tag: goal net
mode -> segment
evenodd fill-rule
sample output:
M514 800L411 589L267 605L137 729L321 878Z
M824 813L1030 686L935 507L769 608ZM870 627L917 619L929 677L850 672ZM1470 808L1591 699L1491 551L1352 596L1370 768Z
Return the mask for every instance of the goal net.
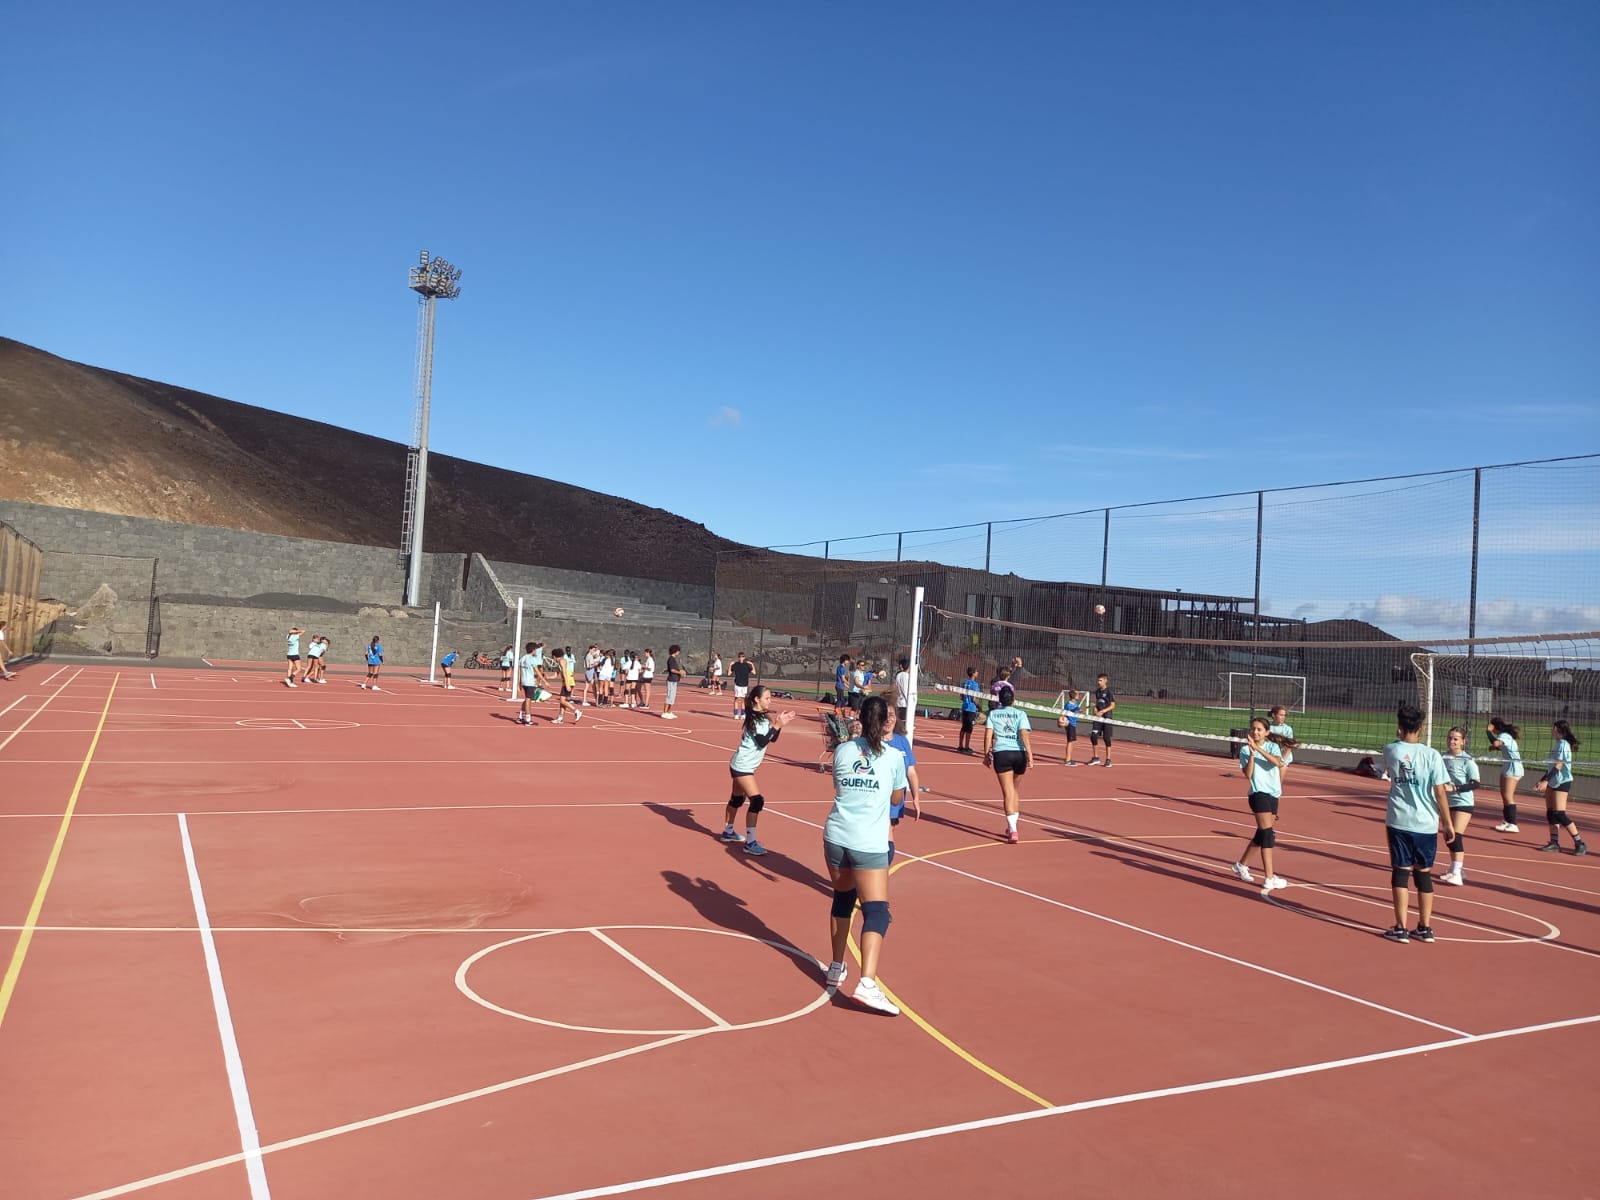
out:
M1304 712L1306 708L1306 676L1230 671L1225 673L1222 706L1227 709L1254 712L1281 706L1292 712Z

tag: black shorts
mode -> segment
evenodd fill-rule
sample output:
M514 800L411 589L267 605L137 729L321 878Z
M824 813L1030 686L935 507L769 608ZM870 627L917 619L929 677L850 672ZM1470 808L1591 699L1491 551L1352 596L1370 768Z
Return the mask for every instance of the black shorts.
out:
M1438 836L1436 832L1415 833L1388 827L1386 830L1392 866L1396 868L1430 868L1434 865L1437 848Z
M1025 752L1018 750L992 752L992 766L997 774L1008 771L1019 777L1025 774L1027 768L1028 756Z
M976 716L976 711L963 710L960 715L961 723L961 733L965 734L969 734L974 731Z
M299 662L301 656L297 654L291 654L286 656L289 662Z
M1250 792L1247 799L1250 810L1253 814L1261 814L1266 813L1276 816L1279 811L1280 797L1263 792Z
M570 699L573 694L571 687L563 686L560 691L561 696L566 699Z
M862 698L863 693L851 691L847 695L847 707L852 711L858 711Z
M523 683L520 686L523 697L528 700L534 700L536 691L539 690L539 685Z
M1069 724L1064 730L1066 742L1070 745L1077 740L1077 729L1075 725Z
M1109 722L1097 721L1091 725L1091 740L1103 740L1107 746L1111 745L1113 738L1113 727Z
M740 771L733 769L730 765L730 779L736 779L753 777L756 772L750 771Z
M834 703L836 708L843 708L847 706L847 690L836 685Z

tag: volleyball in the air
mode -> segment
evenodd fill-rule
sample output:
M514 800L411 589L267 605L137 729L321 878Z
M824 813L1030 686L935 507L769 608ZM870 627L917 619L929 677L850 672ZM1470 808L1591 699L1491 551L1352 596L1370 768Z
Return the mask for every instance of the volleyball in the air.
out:
M624 608L619 606L613 609L614 616L621 618L624 614Z
M1106 607L1102 604L1098 604L1094 606L1094 611L1097 616L1104 616L1106 612Z

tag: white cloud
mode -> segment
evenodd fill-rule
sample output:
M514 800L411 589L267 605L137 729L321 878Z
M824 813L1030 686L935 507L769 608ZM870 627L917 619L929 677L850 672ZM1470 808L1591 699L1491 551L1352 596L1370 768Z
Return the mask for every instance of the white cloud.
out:
M1407 594L1384 594L1369 602L1355 601L1347 602L1341 617L1366 621L1387 631L1425 632L1438 636L1465 636L1470 608L1466 602ZM1581 632L1600 629L1600 604L1537 605L1506 597L1479 602L1476 627L1478 637L1531 633Z
M742 425L742 414L740 410L727 406L721 406L708 423L712 426L726 426L737 427Z

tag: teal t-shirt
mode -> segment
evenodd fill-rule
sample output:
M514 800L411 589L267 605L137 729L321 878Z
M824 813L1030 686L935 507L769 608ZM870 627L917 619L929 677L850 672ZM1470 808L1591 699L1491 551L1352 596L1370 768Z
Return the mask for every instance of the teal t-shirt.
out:
M1391 781L1386 814L1386 825L1397 830L1423 834L1438 831L1440 818L1434 795L1435 786L1449 783L1442 756L1436 750L1419 742L1395 741L1384 748L1385 767Z
M764 716L757 716L747 732L742 732L740 742L730 760L730 769L741 774L753 773L763 762L766 748L779 734L772 729L770 720Z
M1508 732L1501 732L1495 739L1498 746L1507 759L1502 774L1511 777L1521 777L1524 773L1524 768L1521 760L1520 749L1516 738Z
M1573 779L1572 770L1572 745L1563 738L1558 738L1552 750L1549 770L1546 777L1551 786L1571 785Z
M1240 749L1239 762L1242 770L1249 769L1249 787L1251 792L1259 792L1276 797L1281 796L1281 778L1279 768L1257 754L1252 764L1251 748L1247 744ZM1282 758L1284 753L1277 744L1269 741L1261 748L1266 752Z
M907 787L905 759L901 752L886 744L880 754L873 755L865 739L859 737L841 743L834 752L835 802L824 824L824 838L837 845L864 853L887 852L890 839L890 806L895 793Z
M1459 754L1443 755L1442 759L1452 790L1447 801L1451 808L1473 808L1475 803L1475 785L1481 781L1478 765L1471 754L1463 752Z
M992 733L991 749L995 752L1016 751L1023 750L1019 736L1022 730L1031 730L1031 723L1026 712L1013 706L991 708L986 721Z

